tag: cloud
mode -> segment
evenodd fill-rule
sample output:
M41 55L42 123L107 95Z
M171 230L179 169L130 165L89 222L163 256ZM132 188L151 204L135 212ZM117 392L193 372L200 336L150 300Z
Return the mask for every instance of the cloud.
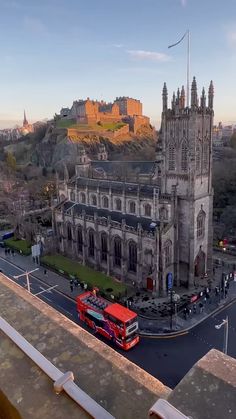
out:
M236 46L236 27L235 29L229 30L227 34L227 38L230 45L232 46Z
M125 46L122 44L112 44L113 47L118 48L122 48Z
M41 20L37 18L26 16L23 21L23 24L26 29L34 33L45 34L47 31L45 26Z
M131 56L139 60L146 60L160 62L166 62L171 60L170 56L166 55L167 54L152 51L138 50L127 50L127 53Z

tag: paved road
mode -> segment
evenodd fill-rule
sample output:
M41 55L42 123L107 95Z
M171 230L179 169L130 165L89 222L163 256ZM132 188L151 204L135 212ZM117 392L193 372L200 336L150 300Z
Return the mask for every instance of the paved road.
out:
M172 388L177 384L197 360L198 360L213 347L222 350L223 342L223 327L219 330L215 329L215 324L220 323L225 316L229 315L229 344L228 351L230 355L236 358L236 330L234 326L236 323L236 303L233 303L216 315L209 318L185 335L174 338L142 338L140 344L128 352L118 351L130 360L160 380L165 384ZM72 320L78 323L75 302L58 291L56 287L46 292L38 295L41 299ZM12 265L7 261L0 258L0 267L6 275L11 278L15 275L20 275L22 270ZM31 282L31 292L36 294L48 288L43 282L32 275ZM26 280L25 277L15 280L21 285L26 287Z

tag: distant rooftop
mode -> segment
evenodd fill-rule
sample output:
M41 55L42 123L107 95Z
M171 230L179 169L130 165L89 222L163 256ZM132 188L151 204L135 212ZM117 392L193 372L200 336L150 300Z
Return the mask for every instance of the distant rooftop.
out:
M159 397L165 398L170 390L153 377L71 321L55 310L0 274L0 292L1 298L0 315L61 371L73 371L76 384L92 398L117 419L145 418L149 409ZM34 417L34 419L61 418L85 418L89 416L62 392L58 397L53 391L52 381L19 349L1 331L0 336L0 386L2 390L19 412L23 418Z

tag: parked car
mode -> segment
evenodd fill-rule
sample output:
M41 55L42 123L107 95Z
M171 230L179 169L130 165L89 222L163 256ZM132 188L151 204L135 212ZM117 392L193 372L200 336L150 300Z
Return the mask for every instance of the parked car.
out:
M5 247L5 242L4 241L0 241L0 247L3 248Z

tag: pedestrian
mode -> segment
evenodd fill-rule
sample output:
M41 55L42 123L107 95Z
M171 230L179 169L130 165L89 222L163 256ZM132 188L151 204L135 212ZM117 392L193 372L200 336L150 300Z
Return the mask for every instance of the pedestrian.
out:
M47 271L48 270L44 269L44 275L47 275Z
M203 304L201 303L199 303L199 308L201 314L203 311Z
M73 287L74 283L73 279L70 279L70 285L72 285Z
M14 249L12 249L12 254L14 258L15 253Z
M197 307L195 302L193 305L193 313L196 314L196 311Z
M86 282L84 285L84 290L88 290L87 289L88 286Z
M78 287L78 283L79 285L78 279L75 279L74 284L77 289Z
M74 288L73 285L73 284L74 283L70 284L70 289L72 293Z
M187 309L185 306L184 311L184 317L186 321L187 319Z
M7 248L5 248L5 255L7 255Z

